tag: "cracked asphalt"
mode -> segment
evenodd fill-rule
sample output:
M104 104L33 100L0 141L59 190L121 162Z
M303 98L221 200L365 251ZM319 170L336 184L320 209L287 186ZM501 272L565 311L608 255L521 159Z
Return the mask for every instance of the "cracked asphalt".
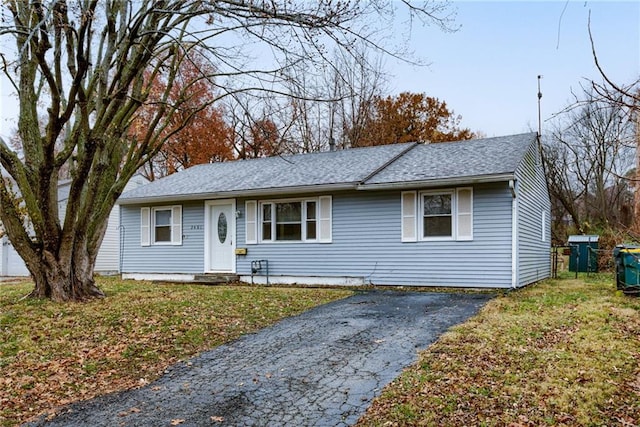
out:
M417 351L430 345L446 330L474 315L493 295L483 294L399 292L395 291L367 291L313 309L295 317L285 319L272 326L206 352L169 368L162 377L144 387L112 394L68 406L56 417L48 421L44 418L27 425L38 426L191 426L346 426L354 424L384 387L401 373L403 369L417 360Z

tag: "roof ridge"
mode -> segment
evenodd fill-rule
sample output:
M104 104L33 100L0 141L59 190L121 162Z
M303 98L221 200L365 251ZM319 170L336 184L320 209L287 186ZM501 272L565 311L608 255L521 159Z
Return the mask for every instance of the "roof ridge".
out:
M279 159L289 162L296 158L301 157L325 155L333 155L345 152L370 150L374 150L395 145L409 145L410 149L417 142L402 142L404 143L387 144L368 146L356 147L352 147L331 151L318 151L295 153L282 153L270 156L230 159L226 161L219 161L208 163L197 164L189 167L184 170L202 167L208 167L212 165L229 164L239 162L252 162Z
M425 143L422 145L444 146L450 144L462 144L467 143L488 142L492 140L500 139L500 140L508 138L522 137L526 135L537 135L537 131L532 131L530 132L522 132L513 134L492 136L487 136L480 138L476 138L460 140L450 141L431 142Z
M420 144L416 142L414 142L394 156L382 165L376 169L359 182L357 185L361 185L385 169L390 165Z

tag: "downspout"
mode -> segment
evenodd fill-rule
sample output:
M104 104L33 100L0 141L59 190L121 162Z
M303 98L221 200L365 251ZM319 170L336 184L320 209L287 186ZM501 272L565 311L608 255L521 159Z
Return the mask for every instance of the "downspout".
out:
M517 202L516 193L515 182L513 179L509 181L509 188L511 192L512 198L512 223L511 228L512 232L511 241L512 254L511 259L511 286L513 289L517 288L518 272L518 267L517 229L517 211Z

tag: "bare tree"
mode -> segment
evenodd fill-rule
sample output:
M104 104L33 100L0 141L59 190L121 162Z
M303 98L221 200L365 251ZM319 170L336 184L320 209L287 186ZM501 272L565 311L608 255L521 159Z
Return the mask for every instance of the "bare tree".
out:
M282 97L275 94L264 96L248 95L243 93L239 93L225 99L226 111L226 117L233 131L233 145L237 158L243 159L278 155L287 153L287 139L288 131L291 126L289 122L280 120L283 108L278 104L278 99Z
M193 119L187 116L181 126L169 125L188 95L172 93L181 62L197 49L206 52L216 75L201 72L200 78L211 80L224 95L250 89L272 88L291 64L324 62L330 45L348 49L357 40L365 40L369 46L390 53L376 36L381 29L379 24L392 22L383 13L394 12L395 4L391 1L356 2L310 1L141 0L133 2L119 0L41 1L5 0L1 6L0 43L13 43L16 53L3 52L0 63L3 76L13 87L19 98L18 132L23 149L22 157L0 140L0 162L4 174L11 176L23 201L17 200L6 185L0 185L0 218L11 240L33 277L36 284L31 296L51 298L58 301L81 300L105 295L96 287L93 277L95 259L106 228L108 215L128 180L159 151L164 140L188 124ZM157 97L155 115L146 121L148 128L132 140L129 131L143 104L148 101L152 82L161 73L167 88ZM412 16L446 28L449 17L439 3L426 2L418 6L405 1ZM58 214L57 188L61 169L69 167L72 181L64 220ZM255 57L266 48L276 58L276 66L255 67ZM22 202L33 228L25 227L19 213ZM41 112L44 118L44 131L38 127Z
M599 60L595 43L591 28L591 17L589 12L588 30L593 59L599 73L602 78L602 82L591 81L591 85L595 93L604 101L610 104L619 106L622 110L632 114L637 114L640 107L640 76L633 82L626 84L619 84L613 81L605 71Z
M566 241L567 226L572 222L580 234L584 234L582 216L577 204L584 194L583 188L577 185L577 181L572 172L572 167L575 161L570 150L555 137L543 145L546 176L552 204L552 213L553 221L552 234L555 241L560 242Z
M145 76L147 81L151 81L148 98L136 114L137 118L130 127L129 136L133 139L142 139L147 131L147 123L154 118L157 108L161 108L165 103L162 98L176 105L175 98L181 98L179 108L173 115L172 121L165 128L164 132L169 136L160 138L164 143L158 154L143 167L142 174L150 181L198 164L229 160L233 157L231 146L231 129L224 120L224 110L214 103L217 91L210 80L201 78L201 74L212 75L216 72L200 52L194 50L189 57L182 61L168 99L165 94L166 82L163 75L152 76L147 72ZM184 122L188 122L190 126L184 127Z
M616 226L629 225L629 173L633 168L635 149L633 127L620 105L612 105L602 100L592 91L585 91L578 107L569 110L560 116L546 143L544 159L549 187L554 203L554 215L557 221L556 228L560 228L563 220L567 214L579 232L587 232L587 224Z
M306 64L295 64L283 78L284 93L270 93L265 96L247 96L243 94L235 94L227 100L227 110L235 131L236 152L240 158L267 155L316 152L328 149L332 140L337 148L355 146L353 139L361 135L371 115L369 111L373 99L383 93L386 76L382 70L381 55L373 55L362 42L348 51L336 49L329 62L313 68ZM254 142L252 130L266 119L277 128L277 138L273 139L270 150L259 149Z
M339 51L336 62L337 66L333 75L334 86L326 85L334 88L334 97L340 101L335 102L331 111L331 136L335 139L339 148L357 147L370 123L375 99L382 97L386 93L388 76L383 70L384 66L383 59L380 55L369 57L370 53L363 48L356 57L348 56Z
M588 29L593 59L602 81L598 82L593 79L590 83L593 90L598 96L601 101L618 108L626 115L628 120L635 126L635 144L636 148L635 169L635 177L628 177L634 181L634 221L633 228L636 233L640 234L640 75L632 83L620 84L615 82L610 77L599 60L595 43L591 28L591 17L589 12Z

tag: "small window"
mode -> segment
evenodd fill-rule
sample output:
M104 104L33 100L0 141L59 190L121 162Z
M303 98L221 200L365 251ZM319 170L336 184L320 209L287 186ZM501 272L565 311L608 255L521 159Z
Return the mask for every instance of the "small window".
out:
M154 209L154 243L171 243L171 208L167 209Z
M141 208L141 246L170 244L171 245L182 245L182 206L171 206L167 207Z
M422 199L423 205L423 238L446 237L453 237L452 193L443 193L441 194L424 194Z
M434 191L406 191L401 193L401 242L409 242L439 240L446 240L469 241L473 240L473 187L461 187L460 188Z

